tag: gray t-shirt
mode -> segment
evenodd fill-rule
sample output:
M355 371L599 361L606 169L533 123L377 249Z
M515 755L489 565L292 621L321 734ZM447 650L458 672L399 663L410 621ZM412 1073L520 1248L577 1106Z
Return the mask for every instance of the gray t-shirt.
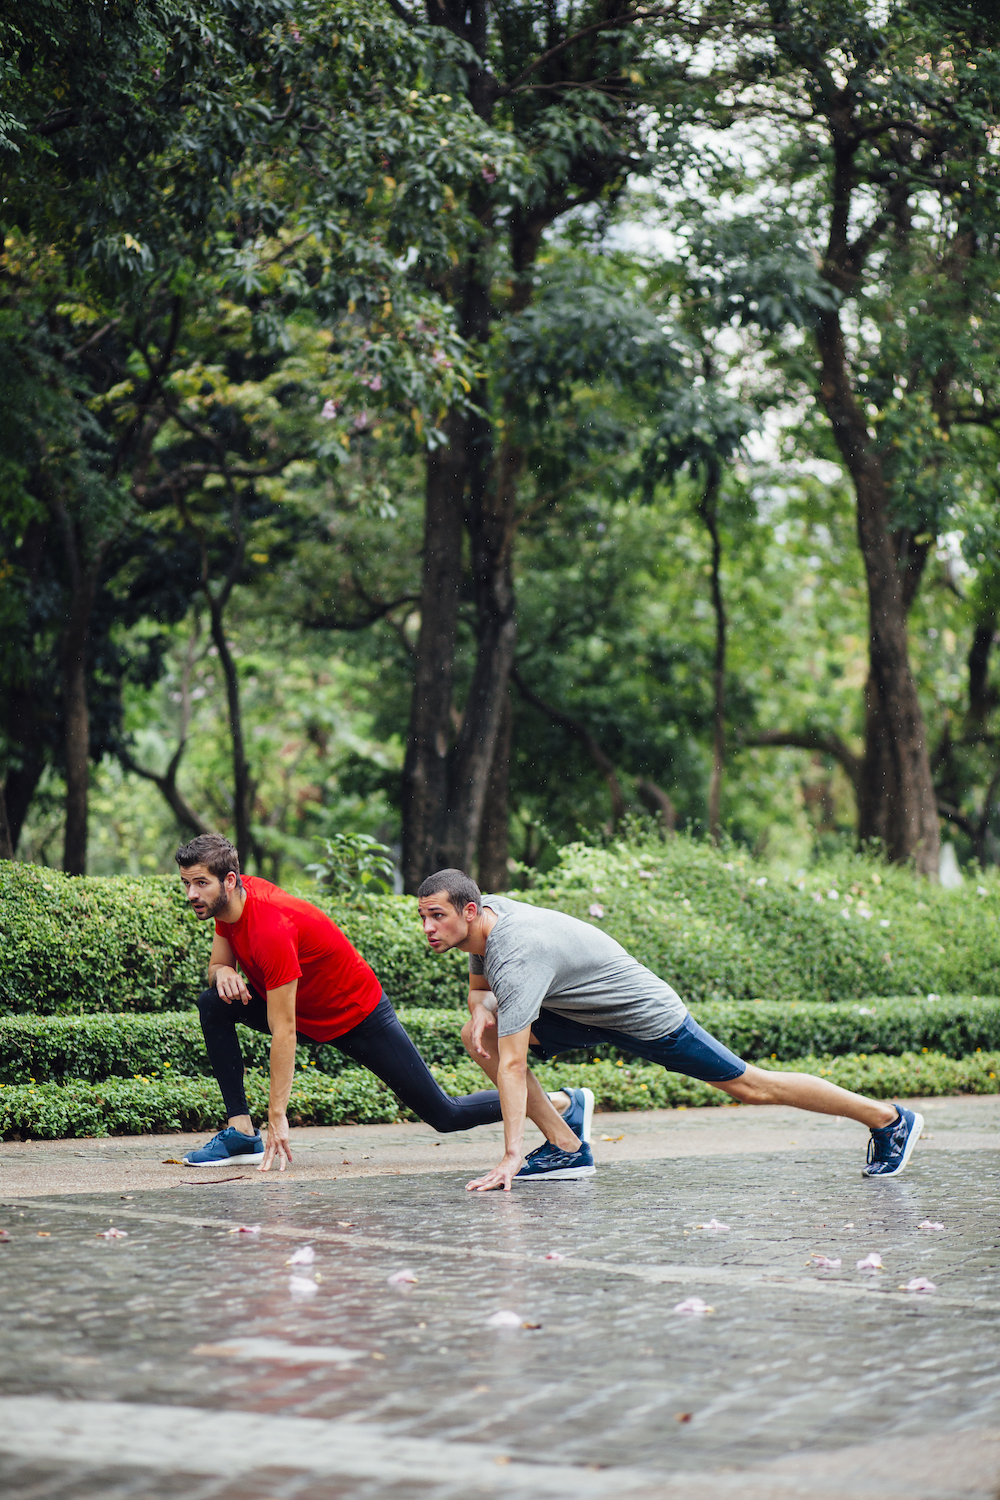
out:
M641 1040L657 1039L681 1025L688 1010L671 986L640 964L604 931L559 911L538 907L500 896L484 897L483 905L498 916L487 941L485 956L470 955L469 974L485 974L498 1003L498 1035L516 1034L537 1019L542 1008L579 1022L621 1031Z

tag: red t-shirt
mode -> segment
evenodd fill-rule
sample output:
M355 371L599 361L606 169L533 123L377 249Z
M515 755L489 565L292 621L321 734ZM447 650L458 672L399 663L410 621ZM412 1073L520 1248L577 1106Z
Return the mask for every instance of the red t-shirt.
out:
M242 876L247 898L239 921L231 924L216 920L215 931L230 944L249 982L263 995L298 978L296 997L296 1028L315 1041L328 1041L345 1034L372 1012L380 1000L382 989L378 977L332 920L312 904L291 895L260 877Z

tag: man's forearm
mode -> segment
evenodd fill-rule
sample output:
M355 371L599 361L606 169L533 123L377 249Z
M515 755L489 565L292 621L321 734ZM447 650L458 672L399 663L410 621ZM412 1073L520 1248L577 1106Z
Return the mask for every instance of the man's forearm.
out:
M272 1035L270 1058L269 1116L286 1114L294 1073L296 1050L296 1030L282 1027Z
M505 1151L508 1156L520 1158L523 1154L523 1143L526 1115L527 1093L527 1064L520 1060L502 1061L499 1066L497 1081L504 1126Z

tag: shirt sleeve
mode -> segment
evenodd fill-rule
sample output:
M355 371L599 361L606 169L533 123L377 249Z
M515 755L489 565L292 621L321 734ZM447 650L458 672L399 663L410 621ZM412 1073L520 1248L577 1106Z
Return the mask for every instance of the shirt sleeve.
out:
M485 975L485 967L484 958L479 955L469 955L469 971L470 975Z
M538 1016L555 978L555 967L550 963L510 959L490 974L491 988L497 1000L498 1037L513 1035L529 1026Z
M253 957L264 979L266 990L275 989L303 976L298 954L298 935L294 923L278 912L272 912L265 930L258 935Z

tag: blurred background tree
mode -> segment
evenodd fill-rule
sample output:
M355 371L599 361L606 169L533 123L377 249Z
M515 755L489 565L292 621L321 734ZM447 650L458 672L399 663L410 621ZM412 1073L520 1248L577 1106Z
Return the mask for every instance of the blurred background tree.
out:
M933 875L942 818L963 859L997 860L1000 781L991 657L997 626L996 27L989 8L831 4L645 8L604 0L563 12L535 3L410 6L287 0L199 5L53 0L1 25L4 253L0 269L0 776L0 851L78 871L169 869L177 837L211 825L231 833L247 866L286 879L315 861L318 839L368 837L391 847L408 890L434 865L462 863L495 888L551 863L561 843L606 835L637 814L801 861L858 836Z

